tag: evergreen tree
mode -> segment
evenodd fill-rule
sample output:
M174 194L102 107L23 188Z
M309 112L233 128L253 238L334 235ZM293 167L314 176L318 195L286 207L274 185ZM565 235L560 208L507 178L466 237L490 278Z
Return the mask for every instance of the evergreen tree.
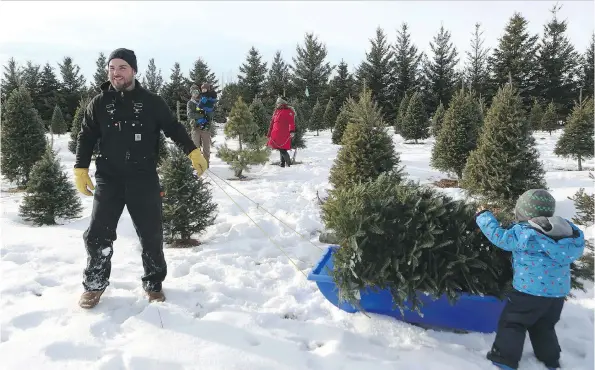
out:
M71 122L72 120L80 99L85 91L85 85L86 81L84 76L81 74L80 67L74 63L72 57L65 57L59 67L62 79L60 97L63 99L57 103L63 107L64 116L67 122Z
M27 61L26 66L22 69L21 76L21 80L23 84L28 90L35 108L39 112L43 105L40 99L40 81L41 75L40 70L41 66L37 64L33 64L31 61Z
M530 112L529 117L530 126L533 131L541 130L542 128L542 122L544 113L541 104L540 104L538 99L534 99L534 102L532 108Z
M188 82L181 72L180 64L176 62L173 67L169 82L165 83L161 91L161 95L164 99L172 112L177 112L177 102L180 102L181 107L185 107L186 102L190 99L189 84ZM180 118L182 122L186 122L186 109L181 109L181 116Z
M366 59L361 64L357 72L357 78L361 86L365 80L366 86L370 89L374 100L377 101L383 113L387 119L392 120L393 112L391 98L391 85L393 77L393 67L392 63L393 53L382 28L378 27L376 30L376 37L370 40L371 44L370 52L366 52Z
M418 52L417 47L413 44L407 23L402 23L401 29L397 31L397 40L394 49L394 66L395 70L394 75L395 76L393 96L395 107L399 107L397 114L397 122L395 128L398 124L398 116L402 102L408 91L411 91L418 86L419 82L420 65L422 53ZM405 102L405 107L407 106L407 102Z
M421 93L415 92L409 101L407 106L407 110L400 128L400 133L404 140L414 140L417 145L419 139L420 141L429 137L429 122L426 111L426 108L423 102Z
M428 93L424 103L428 110L432 112L436 110L441 101L448 107L457 85L459 77L455 69L459 61L457 49L451 41L451 34L442 25L440 30L430 43L430 47L434 56L433 61L429 62L425 67L425 76L428 86Z
M476 92L479 96L484 97L489 94L489 77L488 62L489 50L483 46L485 40L481 38L484 31L480 31L481 25L480 23L475 23L475 29L471 43L471 50L466 52L467 58L467 65L465 71L465 78L468 86Z
M236 83L229 83L223 88L217 107L219 108L215 110L215 114L219 113L222 116L219 118L226 118L229 114L234 104L241 95L241 91L240 86ZM217 122L225 122L222 119Z
M594 128L594 117L593 100L590 98L576 104L560 138L555 147L554 153L559 156L570 157L578 161L578 170L582 172L582 161L585 159L593 158L595 149L593 137L595 135Z
M323 123L324 121L323 128L326 129L330 129L332 133L338 114L338 112L335 105L334 99L330 98L327 103L324 111L323 118Z
M256 48L252 47L249 52L245 63L241 65L239 69L241 73L238 77L238 82L243 92L243 97L246 102L251 103L255 97L260 96L264 93L267 69L267 63L262 61L262 57Z
M51 123L51 131L53 134L60 135L64 134L67 132L68 128L67 124L63 117L61 109L56 105L54 109L54 112L52 116Z
M578 260L571 264L571 274L573 278L571 284L572 289L578 289L586 291L582 280L593 282L594 278L595 263L593 242L591 238L585 238L585 253ZM578 192L572 197L567 198L573 201L576 211L576 215L571 220L576 224L585 227L590 227L595 223L594 208L595 194L587 195L584 188L580 188ZM589 177L593 180L595 178L590 172Z
M454 172L460 181L470 152L476 148L478 135L481 125L481 114L479 104L472 93L464 89L460 89L454 96L449 107L444 115L443 123L437 136L432 150L431 163L432 167L445 172Z
M101 51L96 62L96 70L93 76L93 83L92 87L96 92L100 92L100 86L108 80L108 67L107 57Z
M149 61L147 70L142 79L142 84L144 88L148 90L157 94L160 94L163 86L163 78L161 73L161 69L157 69L154 58L150 58Z
M205 82L212 84L215 91L219 91L219 82L214 73L210 69L208 65L202 58L198 58L195 62L192 69L189 74L190 82L198 86L200 86Z
M2 157L1 158L0 169L8 181L16 181L18 186L27 185L32 167L43 155L47 143L44 130L39 117L35 110L29 94L25 87L21 86L12 92L3 108L3 113L0 148Z
M23 201L19 209L19 216L28 221L32 221L34 225L55 225L58 219L70 219L80 217L82 210L82 204L73 185L69 177L62 168L60 161L56 154L52 149L48 147L40 160L36 162L32 168Z
M306 130L306 122L304 116L302 115L303 109L302 110L303 103L297 99L293 99L289 101L289 105L293 107L295 114L294 119L296 130L293 137L291 141L291 145L294 150L292 160L292 164L297 164L295 161L298 149L306 149L306 143L303 137Z
M90 103L90 99L84 96L79 102L79 106L78 106L73 119L70 131L70 139L68 143L68 148L71 153L76 154L77 141L78 135L81 129L82 124L84 117L84 113ZM97 143L94 152L97 153L98 149Z
M554 105L553 101L548 104L546 109L542 117L541 126L542 130L547 131L551 135L552 131L554 131L559 128L558 117L555 104Z
M551 11L553 15L552 19L544 27L544 33L539 50L536 81L538 90L536 93L545 101L553 101L559 113L563 116L568 115L572 108L573 100L576 95L576 77L579 72L578 66L579 56L565 34L567 29L567 21L560 21L557 17L557 12L560 8L555 4Z
M407 110L411 96L406 91L400 101L397 116L394 127L395 127L395 133L400 134L401 134L401 132L404 120L407 113Z
M8 61L8 64L4 68L3 78L1 80L1 102L3 106L6 102L11 92L16 89L21 85L22 79L22 70L14 58L11 57Z
M544 177L545 173L539 160L539 154L535 146L535 140L532 136L521 98L516 88L508 84L504 88L499 89L486 116L479 138L477 148L469 156L460 185L467 190L470 195L476 197L484 204L505 210L511 215L517 198L528 189L545 188L546 184Z
M205 231L208 226L213 225L216 218L217 205L213 202L211 190L208 183L201 177L195 175L190 161L181 149L173 145L169 147L167 157L160 169L162 177L161 181L165 195L163 201L163 217L164 241L169 244L183 247L197 245L196 241L192 239L193 235Z
M265 98L267 103L272 105L278 96L287 95L290 89L289 79L290 81L289 67L283 59L280 51L277 51L274 58L268 73L265 84Z
M512 81L515 88L517 88L522 99L524 108L528 110L530 106L532 97L534 96L535 82L536 53L538 48L538 35L529 35L528 26L528 21L520 13L515 12L506 25L504 35L499 39L498 44L488 62L492 77L493 87L496 89L509 82L509 77L512 77Z
M265 136L267 135L271 120L271 116L260 98L255 98L250 105L250 112L257 126L258 126L257 135L261 136Z
M371 92L363 89L358 101L350 100L347 109L349 113L349 120L341 141L342 145L330 171L329 181L333 188L330 194L331 198L333 191L349 187L362 182L373 180L383 173L389 173L396 178L400 179L403 175L399 154L395 151L392 139L388 133L381 110L378 105L372 98Z
M348 100L341 106L335 122L334 129L332 135L332 144L340 145L346 128L349 122L349 108L350 104L355 104Z
M327 86L329 78L333 69L330 63L325 61L327 54L327 47L321 42L317 38L312 32L305 35L304 46L297 46L296 51L297 56L292 58L294 65L290 67L293 73L292 80L294 86L298 97L303 95L311 108L319 98L321 98Z
M441 101L440 103L433 116L432 115L431 123L430 132L431 130L431 135L437 138L440 131L443 126L443 122L445 113L446 111Z
M581 65L579 87L582 87L583 91L583 95L587 97L594 97L594 87L595 82L594 77L594 70L595 62L594 58L595 48L595 34L592 34L591 41L588 49L582 57L581 60Z
M335 103L338 107L343 105L350 97L356 97L356 84L353 75L349 72L348 65L342 60L337 67L337 73L330 82L329 87L329 96L334 98Z
M54 107L59 103L59 95L60 85L53 68L49 63L46 63L40 75L39 88L39 103L37 107L39 114L43 121L49 123L53 114Z
M157 166L160 168L169 156L168 146L165 135L161 131L160 134L158 143L157 162Z
M270 150L266 146L267 138L256 134L259 129L252 116L248 106L240 96L232 108L227 124L225 125L224 132L226 139L234 138L238 138L238 149L234 150L229 148L226 143L218 147L217 156L230 165L236 177L241 179L246 177L241 172L248 170L250 165L266 164L270 154Z
M312 115L310 117L308 128L313 131L316 131L316 136L319 136L319 131L324 129L324 116L325 106L317 100L312 111Z

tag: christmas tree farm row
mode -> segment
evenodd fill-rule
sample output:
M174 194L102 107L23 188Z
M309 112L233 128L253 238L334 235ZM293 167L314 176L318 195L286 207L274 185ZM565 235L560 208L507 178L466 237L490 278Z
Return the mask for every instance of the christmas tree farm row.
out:
M332 127L339 109L349 97L356 97L365 84L380 107L385 120L392 125L397 125L403 100L417 93L423 102L427 112L435 112L439 107L448 108L461 85L472 88L488 107L499 87L511 80L521 96L524 109L529 112L535 103L547 110L549 117L559 115L560 119L546 119L547 123L562 121L570 114L581 88L585 99L593 97L594 35L586 52L577 51L566 35L568 22L560 17L560 6L556 5L551 10L552 16L543 27L541 34L533 34L529 31L527 19L520 13L512 14L494 48L485 46L482 27L479 23L471 31L470 50L462 54L462 45L454 45L449 31L443 26L439 27L428 52L421 52L421 45L415 45L407 23L400 24L394 43L389 42L385 30L378 28L362 61L356 66L351 67L341 60L337 65L328 60L328 48L314 33L307 33L289 63L278 51L270 63L266 62L256 46L251 47L244 62L239 66L238 80L222 87L204 57L198 57L187 74L183 73L179 63L175 63L168 78L164 78L154 59L147 57L148 65L138 78L146 88L163 96L172 110L176 110L178 102L184 104L189 98L190 84L212 83L221 95L216 115L217 122L224 122L240 95L249 106L258 97L270 112L277 96L284 95L303 106L301 114L305 128L313 131ZM35 107L48 128L56 105L60 108L70 128L80 98L95 95L101 83L107 80L106 55L99 52L96 71L90 79L82 75L79 67L71 57L65 57L58 65L60 79L51 64L40 66L30 61L22 65L13 58L5 67L1 100L5 102L9 92L19 85L25 85L30 91ZM185 119L185 112L181 112L181 120Z

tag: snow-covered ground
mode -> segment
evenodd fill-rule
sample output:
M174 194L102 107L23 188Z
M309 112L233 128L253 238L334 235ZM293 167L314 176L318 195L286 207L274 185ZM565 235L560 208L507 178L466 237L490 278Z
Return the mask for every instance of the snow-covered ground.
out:
M114 249L111 283L98 306L91 310L80 309L77 304L82 288L81 281L86 259L81 235L89 222L92 198L81 196L85 208L83 218L52 227L31 227L17 216L21 194L2 192L1 249L1 325L0 366L4 369L99 369L173 370L186 369L212 370L301 369L428 369L453 370L494 369L485 357L495 334L456 334L424 330L383 316L344 313L326 301L306 275L318 260L325 246L318 243L318 233L322 228L315 192L324 192L328 185L327 176L339 147L331 144L330 132L322 132L319 136L307 135L308 149L298 152L297 160L305 162L287 169L271 165L257 166L247 174L253 180L229 183L298 232L299 236L213 175L211 180L219 214L215 224L199 237L203 244L195 249L165 249L169 272L164 285L167 302L148 305L139 283L142 272L139 243L127 211L121 217ZM593 287L590 283L588 293L576 292L577 298L568 300L557 328L560 340L564 369L594 369L594 308ZM546 169L548 184L557 200L559 214L570 218L574 213L572 202L566 198L583 186L592 192L593 184L587 172L567 171L576 168L576 162L555 157L552 153L558 134L537 133L536 137ZM428 167L433 139L419 145L408 145L398 136L393 137L409 177L428 183L447 176ZM67 149L68 136L56 138L65 171L71 172L74 157ZM528 340L520 369L545 369L534 359ZM211 172L224 179L231 177L232 172L213 154ZM216 136L217 146L224 141L223 136ZM272 153L271 161L278 161L278 153ZM445 189L448 193L457 194L458 189ZM248 212L249 218L237 206L235 202ZM584 164L592 170L593 160Z

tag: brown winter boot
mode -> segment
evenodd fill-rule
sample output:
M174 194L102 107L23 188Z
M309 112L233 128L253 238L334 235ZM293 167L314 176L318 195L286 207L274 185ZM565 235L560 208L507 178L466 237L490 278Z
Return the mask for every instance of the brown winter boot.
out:
M161 302L165 301L165 296L163 292L161 291L146 291L146 293L148 297L149 303L156 302Z
M99 302L100 298L104 291L105 290L100 290L102 291L85 291L81 296L79 301L79 305L81 308L88 309L95 307Z

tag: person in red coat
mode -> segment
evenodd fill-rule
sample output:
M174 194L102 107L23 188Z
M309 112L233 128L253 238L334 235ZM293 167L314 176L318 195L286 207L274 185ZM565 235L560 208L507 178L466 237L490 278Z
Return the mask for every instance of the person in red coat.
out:
M267 135L268 141L267 145L271 148L279 150L280 154L280 167L291 166L291 160L288 152L287 151L291 149L291 139L293 138L295 130L295 110L290 106L284 98L279 97L276 102L276 108L273 114Z

